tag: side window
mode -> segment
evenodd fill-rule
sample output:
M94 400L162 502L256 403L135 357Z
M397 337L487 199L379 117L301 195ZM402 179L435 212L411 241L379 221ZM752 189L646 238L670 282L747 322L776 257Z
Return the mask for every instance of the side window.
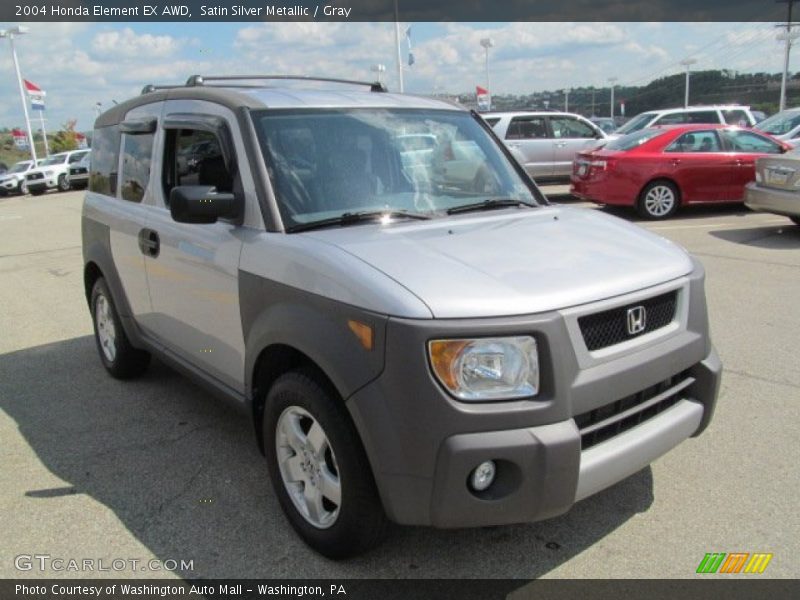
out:
M123 151L122 178L121 195L123 199L134 202L142 202L149 180L151 159L154 139L154 134L139 134L133 135L125 134L123 138Z
M687 123L687 113L674 113L662 116L652 123L652 125L663 125L680 124Z
M719 139L715 132L710 130L706 131L694 131L686 133L680 136L671 144L666 148L665 152L697 152L701 153L710 152L717 152L721 151L721 147Z
M725 138L732 152L781 154L781 146L773 141L747 130L723 130L722 134Z
M82 152L78 153L75 153L69 156L68 162L69 164L73 164L78 162L89 152Z
M117 173L119 153L120 135L118 126L111 126L96 129L93 134L92 143L92 156L89 180L89 191L110 196L115 196L117 187Z
M720 118L716 111L711 110L709 111L695 111L687 113L687 121L685 122L702 124L709 123L720 123Z
M551 117L550 120L554 138L592 138L596 137L596 132L591 126L573 117Z
M510 123L506 135L506 139L540 139L548 137L547 129L544 117L514 117Z
M220 142L213 133L198 129L168 130L165 148L163 182L165 197L168 204L170 191L174 186L189 185L212 186L220 192L233 192L233 179L226 166Z
M737 125L743 127L747 127L751 125L744 110L738 109L730 109L726 110L721 110L725 123L732 125Z

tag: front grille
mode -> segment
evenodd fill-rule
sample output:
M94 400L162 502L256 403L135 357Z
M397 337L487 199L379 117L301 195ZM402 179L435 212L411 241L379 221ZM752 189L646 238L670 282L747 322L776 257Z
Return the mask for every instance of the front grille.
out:
M84 174L88 173L86 168L81 168L75 167L77 168L71 168L70 171L70 175L77 175Z
M575 422L580 432L582 451L605 441L638 425L675 405L683 396L682 392L695 382L695 378L691 376L687 370L657 384L629 396L574 417Z
M38 173L34 173L32 174L28 174L27 177L28 180L37 180L42 179L44 178L43 174Z
M643 301L578 318L578 322L587 348L591 351L608 347L664 327L673 321L675 315L677 300L677 291L673 291ZM645 321L644 328L636 333L628 333L628 310L637 307L644 308Z

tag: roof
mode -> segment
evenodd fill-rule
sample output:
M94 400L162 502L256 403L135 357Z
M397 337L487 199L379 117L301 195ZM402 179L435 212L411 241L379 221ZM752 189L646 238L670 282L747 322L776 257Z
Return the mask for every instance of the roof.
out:
M653 114L668 113L689 112L693 112L707 110L714 110L718 109L727 110L731 109L748 110L750 107L746 105L726 104L719 105L707 105L659 109L649 110L639 114Z
M119 123L129 111L138 106L166 100L181 99L208 100L235 110L241 107L252 109L327 108L395 108L440 110L467 110L452 103L420 96L374 91L362 86L334 84L328 89L312 89L282 84L257 86L238 83L229 85L217 84L160 88L128 100L113 107L99 116L94 127L102 127Z
M575 113L553 110L529 110L507 111L491 112L481 113L481 116L485 118L490 117L500 118L508 116L563 116L565 115L586 118Z

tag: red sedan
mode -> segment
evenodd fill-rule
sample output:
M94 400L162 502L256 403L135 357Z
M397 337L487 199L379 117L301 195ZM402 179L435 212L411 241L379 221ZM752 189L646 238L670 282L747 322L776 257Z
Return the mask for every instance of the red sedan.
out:
M643 217L653 219L669 218L681 205L714 202L742 202L746 183L755 180L755 158L767 154L781 154L792 148L788 144L749 129L723 125L695 125L645 129L612 141L598 149L577 154L573 164L571 193L579 198L603 204L635 207Z

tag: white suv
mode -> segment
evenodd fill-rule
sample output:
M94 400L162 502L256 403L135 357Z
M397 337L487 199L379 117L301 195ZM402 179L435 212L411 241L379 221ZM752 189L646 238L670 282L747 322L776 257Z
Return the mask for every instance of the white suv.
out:
M748 106L734 105L710 105L704 106L650 111L638 114L608 137L615 138L649 127L660 125L692 124L696 123L705 124L721 124L738 125L744 127L752 127L757 121Z
M27 187L25 181L25 175L34 168L34 164L32 160L25 160L17 163L9 170L0 176L0 196L12 194L21 194L23 195L27 193Z
M69 169L71 165L80 161L90 150L85 149L54 154L39 163L38 167L27 172L25 180L29 193L33 195L40 195L49 189L57 188L61 191L67 191L71 188L68 178Z

